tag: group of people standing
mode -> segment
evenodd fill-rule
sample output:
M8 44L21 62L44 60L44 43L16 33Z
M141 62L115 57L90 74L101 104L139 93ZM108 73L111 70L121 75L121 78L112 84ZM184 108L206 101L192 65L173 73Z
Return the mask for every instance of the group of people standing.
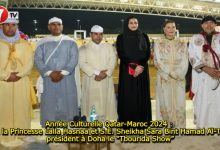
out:
M72 121L73 117L79 115L79 111L78 106L81 105L81 114L89 118L92 107L95 107L98 115L103 116L105 120L111 120L123 122L129 121L144 122L150 122L152 119L149 72L147 62L151 54L150 47L150 42L148 36L139 29L137 17L131 16L125 21L124 28L124 32L117 37L116 45L116 49L110 44L102 42L104 29L100 26L95 24L91 29L90 35L91 41L87 44L82 46L78 49L75 41L62 33L63 27L62 19L55 17L51 18L48 23L48 28L51 34L37 43L35 52L28 42L20 38L18 31L18 22L14 19L9 19L4 22L0 31L0 110L5 113L0 114L0 128L21 128L26 129L30 128L31 115L30 90L30 82L28 77L34 64L35 64L40 73L42 80L41 91L40 118L42 127L44 127L46 121ZM158 71L156 87L157 119L174 123L175 127L182 128L186 127L185 88L185 77L188 67L189 59L193 67L192 74L192 91L194 94L194 111L196 124L198 128L207 127L220 127L220 121L218 117L220 113L218 109L220 105L220 90L219 86L220 73L219 69L220 65L220 34L215 31L216 21L212 16L207 16L201 21L202 32L193 36L188 47L187 42L175 37L176 29L176 25L174 21L170 20L166 20L163 25L164 36L154 41L154 62ZM119 79L117 99L115 93L112 74L116 65L117 55L120 60L119 71ZM82 84L79 83L79 67L83 73L82 80Z
M169 20L165 21L163 27L164 33L164 37L155 41L154 45L155 55L155 64L158 69L156 89L157 95L156 97L157 101L157 119L168 120L166 121L174 123L175 127L182 128L186 127L186 119L185 96L185 77L188 67L188 61L190 61L192 68L191 92L193 93L194 115L194 122L197 128L220 127L220 121L218 118L220 114L218 108L220 105L219 101L220 95L220 90L219 86L220 74L219 67L220 69L220 34L214 30L217 24L216 20L211 16L207 16L202 19L201 24L202 31L199 34L193 35L187 47L187 43L175 37L176 26L174 21Z

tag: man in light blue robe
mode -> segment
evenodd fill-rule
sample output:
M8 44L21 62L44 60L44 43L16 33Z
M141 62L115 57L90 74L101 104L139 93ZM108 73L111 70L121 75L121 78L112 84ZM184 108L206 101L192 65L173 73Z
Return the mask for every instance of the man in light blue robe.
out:
M41 111L40 116L41 120L41 124L44 128L46 121L72 121L74 116L78 115L78 110L77 93L76 82L74 77L75 73L75 69L78 63L78 49L76 44L73 39L72 39L67 36L62 34L63 27L61 19L54 17L49 20L48 27L49 31L51 32L51 36L45 38L40 41L37 45L35 56L35 64L39 71L43 79L43 91L41 95L41 106L40 104Z

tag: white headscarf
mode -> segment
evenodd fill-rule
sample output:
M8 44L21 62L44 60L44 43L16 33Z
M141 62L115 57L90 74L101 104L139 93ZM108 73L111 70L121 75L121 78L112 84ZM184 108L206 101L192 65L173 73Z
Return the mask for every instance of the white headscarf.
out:
M13 18L6 18L8 19L4 21L3 24L6 23L13 23L18 24L19 22L17 19Z
M20 35L18 29L16 31L15 35L13 37L9 37L4 34L2 29L0 29L0 38L9 43L13 43L19 40L20 39Z
M9 43L13 43L19 40L20 38L19 30L17 28L15 35L13 37L9 37L5 35L2 29L0 29L0 38ZM5 22L1 23L4 25L6 23L11 23L18 24L18 20L13 18L8 18Z

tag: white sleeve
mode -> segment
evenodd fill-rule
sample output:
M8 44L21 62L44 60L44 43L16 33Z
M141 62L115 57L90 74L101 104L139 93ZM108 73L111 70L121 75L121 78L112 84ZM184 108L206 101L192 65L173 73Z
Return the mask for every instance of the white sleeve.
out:
M204 43L204 39L198 36L198 35L194 35L196 36L193 36L191 40L190 39L189 47L188 49L190 62L194 70L195 69L198 73L202 72L201 67L205 66L204 65L202 61L202 47Z

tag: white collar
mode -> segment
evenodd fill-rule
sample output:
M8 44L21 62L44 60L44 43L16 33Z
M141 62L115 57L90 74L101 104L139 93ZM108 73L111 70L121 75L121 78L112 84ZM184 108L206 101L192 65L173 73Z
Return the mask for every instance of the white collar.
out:
M58 35L60 36L54 36L52 35L48 38L51 38L52 41L57 41L55 42L59 41L60 41L60 40L63 35L63 34Z
M48 37L47 37L41 40L42 41L37 44L39 44L43 42L43 43L46 42L53 42L51 41L56 42L57 42L61 40L62 36L65 36L62 34L58 36L49 35Z
M91 40L91 43L97 48L99 48L101 46L101 42L98 44L94 42Z
M51 42L59 42L61 39L62 37L62 40L74 41L75 43L74 39L71 38L63 34L62 34L58 36L53 36L51 35L44 38L40 40L37 44L37 46L38 46L44 43Z

